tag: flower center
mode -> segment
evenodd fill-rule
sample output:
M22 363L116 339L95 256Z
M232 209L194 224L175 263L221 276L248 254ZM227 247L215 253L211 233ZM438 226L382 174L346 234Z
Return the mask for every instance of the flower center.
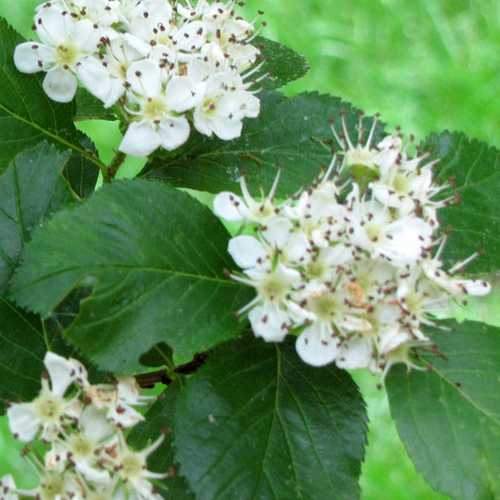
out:
M276 212L272 204L269 200L265 200L264 202L256 204L252 206L250 211L249 218L256 221L263 221L271 217Z
M337 304L333 296L328 292L313 294L313 296L308 300L310 309L320 320L327 321L331 321L334 315L337 308Z
M152 121L154 121L162 118L167 111L167 107L164 101L160 99L154 98L149 98L144 106L143 113L146 118Z
M77 47L70 43L58 46L56 50L56 63L60 66L71 66L75 65L78 61L80 55L80 51Z
M203 110L206 115L211 116L215 115L217 108L217 104L215 100L213 99L206 99L203 103Z
M63 410L60 398L55 397L51 394L45 394L35 399L34 406L35 412L38 417L42 422L49 423L58 423L63 412Z
M377 242L379 239L381 231L381 227L377 224L371 223L367 223L365 229L366 233L369 239L373 242Z
M54 500L57 498L62 498L64 491L64 481L62 475L56 474L50 474L44 478L44 480L41 485L41 500Z
M91 441L82 434L79 434L72 437L69 447L75 457L80 458L84 458L88 457L92 455L94 450L94 447Z
M132 480L140 478L143 472L145 464L144 461L140 455L136 453L128 453L122 460L121 464L122 466L121 473L124 479L132 479Z
M290 287L288 281L284 279L280 276L276 274L271 274L263 280L259 288L260 294L267 300L274 302L281 302L285 298L288 291Z
M405 175L399 174L397 174L394 180L393 186L395 191L400 194L407 194L409 189L409 184L408 179Z
M307 271L308 275L312 278L321 278L325 275L327 271L327 267L322 261L318 260L313 260L309 265L307 269Z

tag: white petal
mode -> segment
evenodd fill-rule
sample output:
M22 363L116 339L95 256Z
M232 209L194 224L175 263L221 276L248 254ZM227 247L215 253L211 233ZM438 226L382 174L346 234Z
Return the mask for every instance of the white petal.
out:
M373 348L370 339L360 338L356 338L342 345L341 350L337 359L336 363L339 368L348 369L366 368L370 366L372 359Z
M39 429L40 423L33 409L33 405L30 403L23 403L19 404L13 404L7 411L7 415L9 422L9 426L12 433L16 438L23 442L29 442L33 441Z
M454 293L465 293L469 295L476 296L483 296L488 295L491 291L491 286L488 282L481 280L450 280L449 285L449 289Z
M395 349L396 349L409 340L411 339L408 333L404 331L401 331L398 325L380 331L379 334L380 340L378 348L380 353L386 354Z
M108 417L116 423L124 428L128 428L132 427L136 425L140 422L144 421L144 416L140 413L134 409L128 406L124 405L119 405L112 408L108 413Z
M162 72L158 62L147 59L135 63L131 65L127 72L127 80L130 84L133 91L140 95L147 97L156 97L161 93L162 76Z
M195 128L202 134L211 137L213 133L211 121L197 106L193 115Z
M14 54L14 62L18 70L24 73L33 74L42 71L48 63L53 61L54 52L52 48L35 42L28 42L17 45Z
M69 15L65 15L63 16L61 11L56 8L53 7L49 8L42 8L37 15L35 19L35 23L36 31L41 41L46 44L52 46L62 45L67 38L68 32L72 30L74 22Z
M78 77L83 85L84 85L89 92L102 101L106 99L111 89L111 79L107 70L97 58L93 57L87 57L78 64L76 69Z
M109 92L103 100L104 107L109 108L115 104L123 95L125 93L125 89L123 84L120 80L116 78L111 78L111 86Z
M260 306L251 310L249 314L249 319L251 323L254 334L258 337L262 337L267 342L282 342L288 333L288 327L290 324L290 319L289 315L272 305Z
M212 131L221 139L227 141L235 139L241 136L243 125L241 121L237 119L223 118L217 117L210 121Z
M188 120L184 117L173 117L162 120L159 128L159 132L161 139L163 148L169 151L174 150L180 147L188 140L190 133L190 128Z
M254 237L245 235L241 235L231 239L228 246L228 251L238 266L244 269L255 267L260 263L265 261L268 256L267 252L263 245Z
M308 364L317 367L328 365L336 359L338 354L337 339L328 334L328 329L319 322L315 322L314 324L306 328L296 340L296 350L302 360Z
M278 248L283 248L287 244L291 231L293 227L292 223L287 219L283 217L275 217L265 224L265 228L262 233L267 242L274 246Z
M73 26L71 37L76 46L80 48L84 52L90 54L97 51L97 47L100 41L100 32L90 20L84 19L76 22Z
M76 93L77 87L78 85L77 78L69 71L58 68L59 69L54 69L48 72L45 77L43 83L43 88L47 95L54 101L62 103L67 103L72 101Z
M182 113L195 107L200 103L204 96L205 84L201 83L195 84L189 77L183 76L176 77L173 77L168 83L166 91L166 101L169 108L178 113Z
M310 259L310 255L308 251L310 247L308 239L304 233L293 233L288 240L286 247L286 254L289 260L296 262L300 262L305 263Z
M222 192L215 197L214 202L214 212L217 216L229 221L233 221L235 222L243 220L248 215L248 208L240 197L230 192Z
M87 461L75 460L76 468L87 480L91 482L101 484L108 484L110 481L110 477L109 473L105 470L95 468L90 465Z
M49 351L45 356L44 360L44 364L49 374L51 385L51 392L57 396L63 396L68 388L74 381L76 376L75 365L69 360L54 353Z
M205 42L206 30L204 23L200 21L195 21L184 25L175 35L173 40L177 43L176 47L182 51L191 51L200 49Z
M88 405L84 410L80 418L80 425L85 435L94 443L98 444L106 438L110 437L115 432L114 428L107 419L105 410L101 410L92 405Z
M127 130L119 149L124 153L139 157L146 157L157 149L161 144L161 138L158 132L157 133L147 121L132 123Z

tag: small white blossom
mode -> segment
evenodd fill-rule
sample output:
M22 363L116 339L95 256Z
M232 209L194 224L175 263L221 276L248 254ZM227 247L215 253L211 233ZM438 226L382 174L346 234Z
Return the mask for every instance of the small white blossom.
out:
M249 225L255 232L230 239L228 251L244 274L231 273L232 279L256 289L256 297L238 313L247 313L255 335L271 342L279 342L289 335L296 335L296 350L303 361L313 366L323 366L334 362L341 369L365 368L386 376L391 366L402 362L410 368L419 366L413 360L414 350L431 344L425 333L426 326L438 326L433 319L445 310L451 298L487 294L492 289L486 281L456 277L477 254L445 271L440 257L447 239L439 236L438 210L452 202L454 197L435 201L434 197L450 186L439 186L433 181L432 162L422 166L426 156L410 157L400 136L388 136L374 146L376 122L372 126L366 143L354 145L343 117L343 135L334 132L343 153L334 157L330 166L312 185L277 205L274 199L278 178L268 196L257 200L252 197L245 182L241 180L242 197L230 192L219 193L214 200L214 212L221 217ZM347 173L352 181L344 181Z
M244 119L257 117L260 111L260 102L253 89L265 75L260 76L263 63L256 64L261 51L250 44L257 33L253 24L237 15L234 2L225 3L201 1L183 5L173 0L56 0L40 5L36 11L34 24L39 40L20 44L15 50L14 61L18 69L25 73L47 72L43 86L50 99L63 103L73 101L79 84L100 100L106 108L113 108L128 126L120 148L122 152L141 157L148 156L160 147L172 151L182 146L190 136L191 124L202 134L229 141L241 136Z

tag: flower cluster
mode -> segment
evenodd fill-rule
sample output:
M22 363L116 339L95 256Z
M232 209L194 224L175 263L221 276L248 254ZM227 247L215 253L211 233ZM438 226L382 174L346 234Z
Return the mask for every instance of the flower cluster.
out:
M477 254L445 271L441 259L447 236L440 232L437 211L455 201L455 197L444 198L442 194L449 186L438 186L433 179L433 162L425 163L425 156L411 156L400 136L392 135L373 146L376 119L366 142L362 141L363 121L359 126L361 142L354 146L343 120L343 133L332 130L342 150L333 159L329 168L313 185L281 203L274 200L279 174L269 195L259 201L251 197L243 178L241 182L242 198L230 192L219 193L214 202L215 213L224 219L248 224L251 230L233 238L229 244L229 252L243 272L230 275L235 280L255 288L258 296L239 312L247 313L255 335L271 342L280 342L289 334L297 335L296 348L301 358L311 365L320 366L335 362L339 368L366 368L385 375L395 362L417 367L412 360L414 348L430 345L422 326L435 324L432 318L449 304L449 298L490 293L490 285L482 280L466 280L456 275Z
M11 431L17 439L28 444L38 438L49 446L43 460L34 455L30 456L40 478L39 486L29 491L17 489L11 477L7 476L1 482L0 498L17 499L18 495L35 497L43 500L56 499L134 499L139 500L162 499L161 495L155 493L151 480L162 478L166 475L150 472L147 468L147 457L160 446L163 436L145 450L135 451L128 446L123 432L141 422L144 418L133 406L146 404L148 398L141 396L134 378L121 378L116 385L107 384L93 385L89 383L85 367L78 360L64 358L49 352L43 360L49 376L43 378L41 391L36 399L28 403L14 403L9 408L7 414Z
M241 136L243 118L257 117L260 111L260 101L250 89L259 79L250 80L260 66L255 66L260 51L250 43L256 35L255 25L236 15L234 1L209 3L205 0L199 0L196 5L183 4L170 0L52 0L38 7L33 26L41 42L24 42L15 49L14 60L17 68L24 73L47 72L42 85L49 98L59 102L69 102L74 98L79 83L108 107L116 105L129 127L120 148L123 153L146 157L159 147L172 151L184 144L190 135L190 120L200 133L209 136L215 135L225 141Z

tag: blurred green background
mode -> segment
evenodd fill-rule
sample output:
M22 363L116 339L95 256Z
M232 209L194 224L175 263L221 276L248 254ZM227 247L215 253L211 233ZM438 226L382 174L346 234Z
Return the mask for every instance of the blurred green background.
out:
M422 137L431 132L445 129L466 131L469 135L500 146L498 131L500 123L500 1L494 0L248 0L245 9L251 19L257 10L263 10L268 24L265 35L288 45L307 56L312 68L306 78L287 87L286 93L293 94L306 90L317 90L338 95L369 113L381 112L383 119L392 126L401 125L406 132ZM385 392L376 389L377 380L363 373L354 373L368 404L371 423L366 460L363 467L362 484L363 500L430 500L442 498L430 489L415 471L400 442L390 416ZM19 446L10 438L3 420L0 424L0 475L13 470L21 482L30 483L30 473L19 456ZM22 34L29 35L33 8L39 0L0 0L0 15L5 16ZM91 135L105 160L110 158L120 139L117 126L107 123L81 123L81 128ZM487 322L500 324L500 311L497 298L493 296L480 304L456 313L463 317L467 315ZM132 159L119 176L130 176L140 168L141 162Z

